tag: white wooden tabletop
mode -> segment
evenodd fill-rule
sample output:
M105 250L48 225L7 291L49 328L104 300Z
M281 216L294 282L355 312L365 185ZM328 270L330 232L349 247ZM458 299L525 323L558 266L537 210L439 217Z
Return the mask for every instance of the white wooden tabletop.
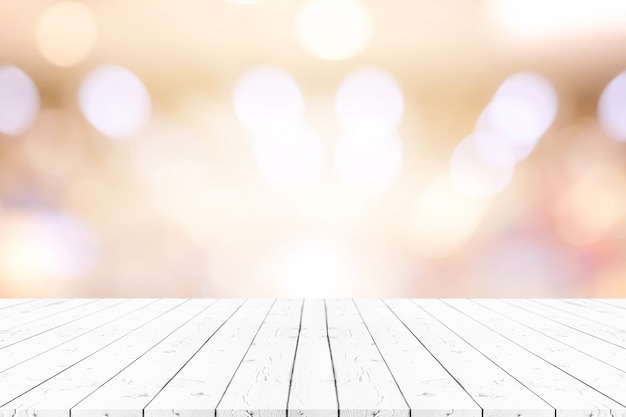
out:
M0 299L0 414L4 417L215 417L390 417L494 417L626 417L626 300L546 299L527 300L413 299L309 300L227 299Z

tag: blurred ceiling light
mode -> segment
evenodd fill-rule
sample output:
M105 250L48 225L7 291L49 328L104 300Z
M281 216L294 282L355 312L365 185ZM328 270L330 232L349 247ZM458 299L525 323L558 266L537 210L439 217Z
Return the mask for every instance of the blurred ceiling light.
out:
M487 206L484 200L471 199L462 194L453 186L448 176L442 176L430 182L416 199L413 205L411 215L412 236L411 241L416 250L422 255L428 257L439 257L449 255L462 246L474 231L484 216Z
M508 77L496 92L491 102L482 113L477 123L476 130L490 133L490 137L500 141L510 148L517 162L531 154L537 142L550 126L555 118L558 106L558 100L555 90L547 80L536 74L528 72L521 72Z
M351 58L357 55L365 49L370 41L372 29L371 20L367 11L357 0L312 0L302 8L296 22L296 30L298 38L303 48L309 53L315 57L326 60L342 60Z
M319 181L324 167L324 155L320 139L311 130L303 128L293 131L285 132L280 135L283 139L264 140L256 137L253 145L254 155L258 166L265 180L273 187L287 191L299 191L309 189Z
M626 176L619 167L609 164L600 164L587 170L576 183L565 192L556 205L557 229L561 237L568 243L575 245L581 245L593 243L607 234L626 214L626 196L623 192L626 188Z
M517 35L538 37L549 34L565 34L584 31L623 31L626 18L626 2L611 0L596 0L592 1L582 0L569 1L555 0L530 1L525 0L490 0L488 4L489 11L495 21L505 29Z
M497 140L485 139L488 135L481 132L477 132L462 140L455 149L450 160L450 170L452 182L457 189L466 196L477 198L488 198L504 190L510 182L514 173L515 163L514 156L507 147Z
M0 133L15 136L22 134L31 126L38 114L40 105L40 98L37 88L28 75L18 68L11 66L0 66Z
M90 53L94 46L97 34L96 21L90 8L83 3L71 1L61 1L54 4L45 9L39 20L36 32L36 38L39 49L45 58L53 64L64 67L73 66L80 62Z
M151 101L149 93L140 79L128 69L115 65L105 65L90 72L81 83L79 94L79 106L86 119L99 131L110 138L117 139L129 137L139 133L147 124L151 115Z
M277 280L286 296L294 297L319 298L337 296L356 278L356 266L350 253L340 246L321 240L312 240L292 242L276 252L271 260L270 271L272 278Z
M598 105L598 118L603 128L610 136L616 140L626 142L626 70L612 80L605 88L600 98Z
M233 94L234 108L240 123L249 131L254 134L270 134L294 128L300 124L304 107L302 95L297 84L289 74L281 69L270 67L262 67L251 70L242 76L237 83Z
M360 138L347 135L343 135L336 144L334 154L335 171L343 183L357 191L364 192L379 192L393 185L401 172L403 157L401 139L396 136L389 136L381 140L369 141L364 141Z
M5 211L0 222L0 276L18 289L38 291L50 284L45 281L52 279L73 279L83 277L93 268L95 259L95 250L89 234L77 220L64 214L53 212L25 211Z
M335 103L335 110L340 123L345 132L353 136L368 138L372 137L383 138L395 132L402 118L404 107L403 94L401 88L395 79L386 72L376 69L362 69L351 74L343 80L338 90Z

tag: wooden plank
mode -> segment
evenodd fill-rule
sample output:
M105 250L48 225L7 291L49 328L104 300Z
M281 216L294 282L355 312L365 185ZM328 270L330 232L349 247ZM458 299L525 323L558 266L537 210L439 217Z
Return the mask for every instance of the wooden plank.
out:
M228 386L216 408L216 417L283 417L285 413L290 385L291 374L299 330L302 306L302 300L282 299L277 301L268 315Z
M626 298L616 299L602 298L598 298L600 299L593 299L593 301L611 305L619 308L626 309Z
M177 330L140 358L77 404L72 409L72 417L100 417L106 415L110 417L142 417L142 410L180 369L190 357L209 341L216 331L241 307L243 300L233 299L218 300L211 308L204 311Z
M351 417L405 417L410 415L410 408L365 326L354 303L350 300L326 300L329 339L336 380L340 416Z
M242 417L450 417L565 417L626 417L626 317L626 302L585 299L551 300L220 300L209 306L211 300L34 300L5 304L0 299L0 316L11 330L0 331L0 417Z
M25 314L15 317L11 320L13 325L4 329L4 331L10 331L21 327L30 324L48 320L56 317L74 309L96 301L96 299L78 299L70 299L30 312L30 314Z
M612 416L624 415L623 406L569 375L545 360L522 348L458 309L454 308L455 300L449 300L445 302L435 300L431 302L421 301L421 306L439 321L508 373L541 397L549 404L557 410L557 417L582 417L591 415L608 417Z
M577 350L614 367L622 371L626 371L626 349L606 342L602 340L545 318L539 315L531 313L519 307L501 300L476 300L474 301L493 311L499 313L522 326L525 326L553 339L561 342Z
M214 415L216 407L225 390L273 304L273 300L257 299L246 302L215 334L182 368L148 404L144 409L144 417L179 416L183 417L194 416L209 416Z
M33 413L41 417L58 417L56 410L64 412L69 416L69 410L88 395L166 338L194 317L210 306L215 300L201 300L197 299L182 302L153 319L138 327L71 367L65 370L3 406L4 409L25 410L29 413Z
M327 334L326 319L324 301L320 299L306 299L303 306L301 329L299 336L287 408L289 417L336 417L338 408L330 349Z
M84 334L80 337L63 344L16 366L0 374L0 406L4 407L9 402L21 395L78 363L127 334L169 310L184 301L175 299L153 301L137 299L130 303L141 307L131 314L100 327L97 331L92 331Z
M67 304L71 300L67 299L41 299L33 302L20 304L14 308L0 310L0 331L5 331L9 329L14 328L53 313L60 310L63 310Z
M558 309L549 305L537 302L539 300L529 300L511 299L506 301L520 307L530 312L538 314L550 320L585 333L621 347L626 348L626 332L621 331L609 326L586 319Z
M626 331L626 310L600 303L594 303L587 300L577 299L546 299L538 301L570 313L578 317L584 318L604 325L612 327L618 330Z
M512 321L487 309L480 305L467 300L454 300L454 306L468 315L475 318L488 327L522 347L542 358L567 373L596 389L620 404L626 404L626 373L620 371L570 347L559 341L554 340L536 331L517 325Z
M519 416L550 417L554 416L555 410L540 397L487 358L420 307L428 307L430 300L388 300L387 303L398 317L464 388L481 407L485 417L515 417Z
M103 310L121 302L121 300L111 299L100 299L91 303L87 303L71 309L61 314L57 314L47 318L44 320L40 320L11 329L0 333L0 349L4 348L46 332L53 330L82 318Z
M402 323L381 300L363 300L356 301L357 307L375 343L380 351L408 402L413 415L446 417L451 415L458 416L477 417L481 416L481 408L452 376L441 365L437 360Z
M23 304L36 301L36 299L16 298L1 298L0 301L0 310L4 310L13 307Z
M0 349L0 372L3 372L17 365L77 338L89 332L94 331L103 326L127 314L140 308L150 302L154 302L154 300L123 302L116 303L115 299L110 306L99 312L91 316L84 317L65 326L37 335L25 340Z

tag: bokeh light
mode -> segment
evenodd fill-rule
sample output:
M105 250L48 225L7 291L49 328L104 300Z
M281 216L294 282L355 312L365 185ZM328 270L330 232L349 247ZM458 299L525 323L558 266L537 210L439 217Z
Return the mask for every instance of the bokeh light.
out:
M490 133L489 137L499 141L509 147L517 161L524 159L531 153L537 142L550 126L555 118L558 106L558 101L556 93L549 81L537 74L526 72L521 72L508 77L498 89L489 104L481 114L477 123L476 130Z
M559 234L567 243L575 245L583 245L593 243L610 233L615 227L626 215L626 196L624 192L626 188L626 176L621 168L611 164L604 163L591 167L583 172L577 182L564 192L558 201L556 208L557 228Z
M509 148L498 141L490 138L487 133L477 132L462 140L455 149L450 160L450 171L452 182L459 191L465 195L476 198L487 198L497 194L506 188L512 179L515 168L515 159Z
M91 71L80 84L79 99L80 109L87 120L99 131L110 138L117 139L133 136L142 131L148 122L151 114L151 101L149 93L143 83L137 76L127 69L116 65L106 65Z
M296 30L299 41L305 50L315 57L326 60L340 60L352 58L362 52L367 46L370 40L372 28L371 19L366 9L357 0L312 0L302 8L296 22Z
M462 194L453 186L448 175L442 175L429 182L415 200L412 207L410 222L412 229L411 242L413 246L420 255L428 257L440 257L449 255L459 249L469 238L485 215L487 206L484 200L471 199Z
M265 1L267 0L229 0L230 2L238 4L247 5L257 4Z
M96 255L96 250L90 235L84 226L75 219L62 213L50 211L26 210L5 210L0 222L0 282L8 286L28 291L42 292L47 285L55 286L55 281L84 277L93 268Z
M44 10L38 22L36 36L38 46L43 56L53 64L64 67L73 66L84 60L94 47L97 35L97 25L91 9L83 3L72 1L61 1L53 4Z
M35 119L38 113L40 104L40 98L37 88L28 75L18 68L13 66L0 66L0 133L14 136L19 135L26 131L31 125Z
M297 297L316 298L337 296L345 293L354 282L358 270L354 255L341 245L321 239L304 239L291 242L277 250L270 256L270 275L275 279L282 290L291 297Z
M270 140L256 138L253 144L254 155L261 173L269 185L281 190L292 191L306 191L320 181L324 167L324 155L320 139L311 129L301 128L296 130L283 132L279 136L275 136Z
M236 85L233 95L234 108L240 123L253 134L262 135L270 135L285 130L294 129L300 124L304 107L302 95L297 84L289 74L282 69L270 67L260 67L252 70L243 75Z
M384 191L395 183L401 172L403 156L401 139L394 135L375 141L364 141L359 137L345 135L338 140L335 146L334 155L335 172L343 183L355 191L368 193Z
M401 121L404 109L403 93L397 81L390 75L382 70L369 68L359 70L350 74L347 78L343 80L338 90L335 103L336 114L341 126L345 132L353 136L365 138L383 138L393 133Z
M610 0L580 1L565 2L558 0L544 0L540 2L520 0L490 0L488 4L491 14L495 21L508 31L520 36L530 36L539 37L549 35L565 35L587 31L614 31L621 30L626 17L626 6L624 2Z
M614 78L605 88L600 98L598 105L598 118L604 130L613 138L619 141L626 142L626 70Z
M354 296L435 297L626 295L626 169L626 3L610 0L583 2L505 0L465 1L460 8L444 2L378 2L359 0L259 0L103 2L11 0L0 6L0 296L163 297Z

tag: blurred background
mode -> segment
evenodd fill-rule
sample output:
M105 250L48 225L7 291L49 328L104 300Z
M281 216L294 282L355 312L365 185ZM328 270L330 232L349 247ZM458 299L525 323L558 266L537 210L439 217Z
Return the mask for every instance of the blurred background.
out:
M133 0L82 1L0 0L0 297L363 297L626 297L626 2L619 0L572 1L486 0Z

